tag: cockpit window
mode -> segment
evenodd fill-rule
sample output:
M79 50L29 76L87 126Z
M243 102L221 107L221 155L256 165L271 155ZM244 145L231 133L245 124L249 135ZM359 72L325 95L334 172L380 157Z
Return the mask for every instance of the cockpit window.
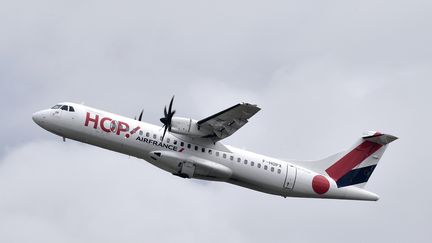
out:
M74 108L71 106L69 106L69 111L71 112L75 112Z
M62 106L60 105L56 105L51 108L52 109L58 109Z
M68 106L67 105L63 105L61 108L61 110L69 111L68 110Z

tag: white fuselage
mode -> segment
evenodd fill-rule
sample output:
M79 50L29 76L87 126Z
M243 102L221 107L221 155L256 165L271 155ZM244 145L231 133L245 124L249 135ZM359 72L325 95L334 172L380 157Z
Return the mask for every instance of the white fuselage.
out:
M375 200L373 195L368 195L351 188L338 188L333 180L329 177L330 189L324 194L318 194L312 188L312 180L318 173L288 162L225 145L219 142L214 143L207 139L194 138L167 132L163 141L161 139L163 132L161 127L82 105L73 103L61 103L73 107L74 111L55 109L49 109L37 112L33 115L33 119L37 124L45 129L62 137L72 139L143 159L156 166L173 174L185 177L227 182L262 192L283 196L350 199ZM189 162L189 168L185 163Z

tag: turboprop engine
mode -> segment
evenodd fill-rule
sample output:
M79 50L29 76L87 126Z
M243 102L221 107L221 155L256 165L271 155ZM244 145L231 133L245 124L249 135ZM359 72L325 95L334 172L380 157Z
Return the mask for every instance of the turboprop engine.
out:
M164 116L160 120L163 124L164 131L162 141L168 129L169 132L186 135L194 137L204 137L208 135L212 135L210 130L200 128L197 121L189 118L173 117L176 111L172 109L173 101L175 96L173 96L168 107L165 106L164 111Z
M199 121L188 118L178 117L173 117L171 123L171 128L170 132L180 134L196 137L203 137L210 134L210 131L207 131L207 129L201 128L199 127L198 122Z

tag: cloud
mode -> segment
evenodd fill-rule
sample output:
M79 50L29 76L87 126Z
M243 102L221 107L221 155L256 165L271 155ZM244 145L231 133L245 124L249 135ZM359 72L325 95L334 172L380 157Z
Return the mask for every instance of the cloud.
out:
M352 242L397 240L402 241L426 241L432 198L428 193L430 164L428 150L431 119L430 113L432 64L430 1L365 1L361 3L338 1L268 1L137 1L109 2L100 0L67 2L45 1L13 1L3 5L0 11L0 79L2 123L0 142L0 242L74 242L203 241L253 242L320 241L345 242L348 237ZM158 125L163 109L174 93L177 115L200 119L241 101L259 104L262 109L246 126L223 142L280 158L317 159L346 148L364 131L373 129L391 133L402 138L391 145L367 187L381 196L381 201L374 203L280 198L221 183L201 183L172 176L139 160L71 141L62 144L61 139L41 129L31 121L31 113L62 101L84 102L88 105L132 117L144 109L144 120Z

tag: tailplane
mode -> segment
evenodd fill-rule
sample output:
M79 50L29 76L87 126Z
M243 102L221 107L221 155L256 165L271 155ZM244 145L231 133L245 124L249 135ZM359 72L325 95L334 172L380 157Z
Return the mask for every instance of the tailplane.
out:
M379 132L369 132L364 136L348 150L343 152L338 153L322 160L311 162L304 162L299 164L314 171L330 177L336 182L339 188L353 185L359 187L364 187L373 172L386 149L388 144L397 139L397 137L391 135L378 133Z

